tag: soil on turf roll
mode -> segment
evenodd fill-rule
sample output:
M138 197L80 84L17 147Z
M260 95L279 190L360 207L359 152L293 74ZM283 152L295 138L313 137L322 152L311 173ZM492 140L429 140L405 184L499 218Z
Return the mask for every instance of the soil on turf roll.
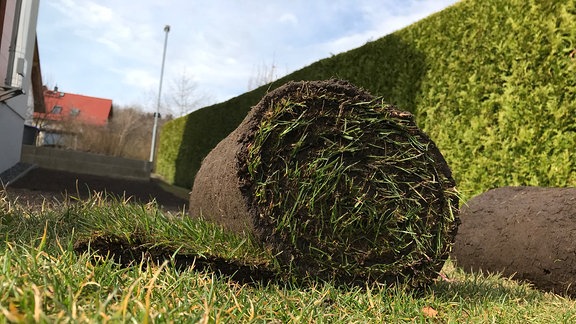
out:
M453 252L457 265L467 270L497 273L533 283L538 289L576 296L576 188L514 187L504 187L491 190L470 199L461 211L461 223Z
M416 125L412 115L396 108L345 81L328 80L324 81L291 82L267 94L249 113L242 123L205 158L195 180L190 199L190 213L216 222L236 232L249 232L278 254L278 261L284 269L301 276L307 275L344 282L374 281L387 283L406 282L415 287L425 286L437 275L450 251L458 225L458 199L454 191L455 183L449 168L437 147Z

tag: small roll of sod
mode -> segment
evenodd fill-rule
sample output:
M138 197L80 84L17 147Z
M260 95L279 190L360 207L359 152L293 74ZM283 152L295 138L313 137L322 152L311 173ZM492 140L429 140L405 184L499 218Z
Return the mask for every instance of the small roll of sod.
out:
M237 233L251 233L267 247L273 250L282 269L294 275L354 284L372 282L389 284L404 283L414 287L423 287L436 278L451 250L458 224L458 199L455 192L455 183L448 165L433 141L417 127L411 114L396 108L345 81L290 82L267 94L249 113L237 129L215 147L204 160L195 180L190 199L190 214L215 222Z

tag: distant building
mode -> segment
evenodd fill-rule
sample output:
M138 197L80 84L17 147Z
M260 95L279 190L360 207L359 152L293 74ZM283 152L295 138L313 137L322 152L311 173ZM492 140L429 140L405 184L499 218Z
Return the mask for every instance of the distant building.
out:
M36 37L36 27L39 5L39 0L0 0L0 7L0 145L0 173L17 164L20 160L24 129L24 124L29 110L44 112L40 66Z
M61 92L56 86L52 91L44 87L43 95L46 108L45 112L34 112L34 122L40 132L38 139L37 145L60 146L70 147L71 140L81 131L83 126L106 126L113 113L113 107L112 100L76 94Z
M34 119L42 118L54 121L61 121L71 119L86 124L98 126L106 126L113 113L113 109L112 100L58 91L57 87L53 90L49 90L44 86L43 96L46 107L46 113L38 112L34 113Z

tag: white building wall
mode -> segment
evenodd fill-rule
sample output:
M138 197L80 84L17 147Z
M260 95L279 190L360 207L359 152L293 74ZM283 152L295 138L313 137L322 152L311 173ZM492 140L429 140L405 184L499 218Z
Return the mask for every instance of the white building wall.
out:
M32 94L31 83L31 71L32 67L36 33L36 26L39 4L39 0L22 0L21 14L19 23L18 36L16 47L13 73L12 78L12 86L19 87L24 91L24 94L0 103L0 173L11 167L20 161L24 123L28 109Z
M11 167L20 161L24 123L24 120L21 115L12 110L6 103L0 103L0 173Z

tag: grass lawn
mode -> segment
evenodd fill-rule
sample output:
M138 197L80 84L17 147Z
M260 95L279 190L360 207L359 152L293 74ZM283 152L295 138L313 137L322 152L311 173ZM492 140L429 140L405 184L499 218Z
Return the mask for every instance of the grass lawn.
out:
M304 284L289 280L269 280L247 283L209 270L216 260L229 260L240 272L251 264L252 270L275 270L274 257L249 237L236 236L204 222L162 212L154 204L138 205L96 194L88 200L75 200L33 209L24 208L0 192L0 232L3 237L0 243L0 322L132 322L137 323L170 322L234 323L259 322L283 323L287 322L388 323L407 322L458 323L462 322L487 323L568 323L576 321L576 304L573 299L538 291L527 285L496 275L465 273L448 261L439 279L425 291L413 292L403 287L384 287L375 285L362 287L340 287L328 282L308 281ZM107 242L115 246L117 252L152 254L148 259L136 256L137 262L122 266L111 257L94 252L93 242ZM181 255L193 261L182 266ZM77 253L79 245L85 247L85 252Z

